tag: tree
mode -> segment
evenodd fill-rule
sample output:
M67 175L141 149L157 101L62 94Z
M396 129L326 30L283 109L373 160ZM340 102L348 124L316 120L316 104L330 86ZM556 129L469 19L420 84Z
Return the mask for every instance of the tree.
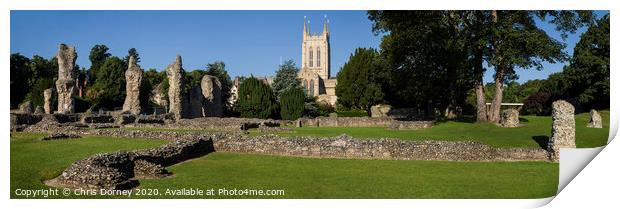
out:
M466 46L468 34L464 32L466 28L462 22L461 17L467 15L460 11L368 11L369 18L373 22L373 30L376 34L385 33L381 45L381 55L390 74L388 81L390 90L385 92L387 101L394 106L400 106L424 108L429 115L433 114L432 108L438 107L443 110L445 115L451 117L455 115L460 106L464 106L467 90L471 88L471 71L467 61L468 56Z
M610 22L609 14L607 14L590 27L581 37L574 49L574 53L570 61L570 65L566 66L563 72L565 78L568 83L566 90L566 96L575 98L582 104L584 108L595 108L600 109L609 107L610 95Z
M248 118L264 118L262 119L273 117L274 113L276 113L277 107L276 99L271 87L252 76L242 81L239 88L239 99L238 106L241 117Z
M278 70L276 71L276 75L273 81L272 88L273 88L277 98L281 98L281 94L286 91L292 89L301 89L301 81L297 77L299 70L295 65L294 60L286 60L283 64L279 66Z
M217 62L207 64L206 69L206 74L209 75L217 77L220 82L222 86L221 93L222 101L222 107L225 107L225 113L229 113L233 107L229 107L228 103L227 102L230 97L230 90L232 87L232 81L228 73L225 68L225 63L221 61L215 61Z
M90 84L95 82L97 78L96 77L98 73L98 70L111 55L112 54L108 53L109 48L105 45L99 45L99 44L92 47L89 55L89 59L91 63L91 67L89 69L89 80Z
M140 58L139 54L135 48L130 48L128 51L128 55L123 58L124 62L128 64L129 62L130 57L133 56L135 61L137 62L135 63L139 63L140 62Z
M10 104L11 108L17 108L19 104L23 101L30 88L30 79L32 78L33 74L30 67L30 60L26 57L18 53L10 54Z
M566 60L567 56L564 51L564 45L559 41L551 37L536 25L535 19L538 18L544 21L549 17L551 17L550 23L555 24L557 30L563 33L576 31L576 29L591 22L592 12L581 11L500 11L492 10L490 22L491 35L487 41L490 52L487 62L495 68L494 83L495 81L494 95L488 116L488 120L492 122L499 122L500 118L500 109L503 95L503 85L505 81L517 78L514 68L530 69L534 68L538 70L542 70L542 63L545 62L553 63Z
M112 109L116 107L122 106L125 96L125 77L124 72L127 66L123 60L114 56L106 59L97 72L95 82L92 88L94 92L93 99L97 108L103 108Z
M280 115L282 119L289 120L295 120L301 117L304 113L305 95L304 91L300 88L289 88L283 92L282 92L280 100Z
M386 76L379 60L379 55L376 50L369 48L357 48L354 53L350 55L349 59L338 73L337 76L338 85L336 87L336 94L338 97L338 104L346 108L369 110L371 106L384 101L383 85L382 81Z
M27 96L28 99L33 102L33 106L42 106L44 103L43 91L46 89L55 87L55 80L58 76L58 67L55 57L49 60L35 54L31 60L30 67L33 74L31 81L31 87ZM52 99L55 100L55 98Z

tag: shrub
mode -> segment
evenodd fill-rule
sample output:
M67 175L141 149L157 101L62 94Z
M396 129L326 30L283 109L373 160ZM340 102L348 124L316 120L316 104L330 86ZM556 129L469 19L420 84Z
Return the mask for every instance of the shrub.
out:
M546 115L550 114L551 102L551 94L546 92L537 92L532 94L525 99L523 103L524 103L523 110L524 114Z
M339 117L365 117L369 116L368 112L364 111L366 110L355 109L351 109L349 110L337 111L338 118Z
M303 116L304 108L304 102L305 93L299 88L291 88L282 92L280 100L280 115L282 119L289 120L295 120Z
M272 89L268 85L253 77L246 79L240 84L239 91L239 108L240 116L246 118L268 118L273 116L277 109L277 105L275 96Z

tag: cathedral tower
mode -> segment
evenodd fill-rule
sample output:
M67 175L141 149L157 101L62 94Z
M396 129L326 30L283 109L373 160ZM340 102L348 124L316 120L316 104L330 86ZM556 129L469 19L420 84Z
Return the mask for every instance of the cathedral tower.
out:
M311 34L310 30L308 26L309 21L304 16L303 42L302 40L302 69L306 68L318 74L321 78L326 80L330 78L330 51L329 36L328 21L326 17L325 17L323 26L323 30L321 34Z

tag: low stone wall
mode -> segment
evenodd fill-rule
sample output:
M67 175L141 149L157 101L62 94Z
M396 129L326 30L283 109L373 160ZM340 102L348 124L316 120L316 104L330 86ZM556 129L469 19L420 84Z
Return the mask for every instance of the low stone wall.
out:
M548 157L546 150L537 148L513 148L507 149L491 147L479 142L469 141L421 141L390 139L354 139L345 135L330 138L302 137L283 138L273 135L258 136L254 137L232 135L214 138L214 146L216 151L262 154L288 156L322 157L337 158L369 159L412 160L437 160L460 161L547 161Z
M128 189L138 185L135 178L156 177L161 177L169 174L164 167L186 160L202 156L207 154L213 151L212 139L202 138L196 138L194 139L187 139L177 140L157 148L132 151L123 151L112 153L99 154L76 162L63 171L61 175L54 179L45 183L51 186L55 186L75 188L108 189Z
M417 129L428 128L433 127L434 121L401 121L386 117L373 118L371 117L320 117L312 119L305 118L299 119L301 126L308 127L377 127L375 126L389 127L395 129Z
M181 129L204 130L217 130L230 131L247 130L251 128L257 128L261 126L272 127L279 127L282 121L266 119L244 118L228 118L206 117L203 118L185 119L181 119L174 123L167 123L162 125L146 124L134 124L134 126L139 127L155 127L176 128Z
M11 126L18 125L30 125L35 124L42 120L43 116L42 115L38 115L22 113L10 113L10 124Z

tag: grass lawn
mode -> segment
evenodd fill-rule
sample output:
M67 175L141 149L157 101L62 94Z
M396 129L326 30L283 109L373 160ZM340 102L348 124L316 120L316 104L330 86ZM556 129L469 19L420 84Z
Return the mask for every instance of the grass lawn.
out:
M479 124L468 122L451 121L438 123L433 127L429 129L413 130L392 130L381 127L354 127L350 128L330 127L309 127L293 128L295 133L278 133L278 135L285 136L317 136L326 137L337 136L344 133L353 137L366 138L380 138L384 137L417 140L446 140L450 141L471 140L476 140L495 147L542 147L546 148L548 140L551 135L551 128L552 122L550 116L521 116L521 123L525 126L514 128L505 128L499 127L493 124ZM576 141L577 147L581 148L596 147L606 145L609 132L609 110L599 111L603 119L604 128L600 129L588 128L586 126L589 120L589 113L584 113L576 115ZM251 134L262 134L255 130L251 130Z
M175 174L165 179L143 179L139 188L150 189L158 189L161 194L167 189L197 188L213 189L284 189L284 196L266 196L262 197L250 196L249 198L539 198L555 195L558 182L558 164L543 162L457 162L423 161L361 160L285 157L216 152L203 157L172 166L167 169ZM10 146L11 152L10 185L12 198L19 198L14 194L15 189L33 189L48 188L40 181L53 178L74 162L97 153L153 147L167 142L162 140L124 139L101 137L88 137L76 139L43 142L35 140L42 135L21 133L12 133ZM208 196L204 198L248 198L247 196ZM191 198L187 196L160 196L157 198ZM78 195L70 198L84 198Z
M165 140L112 138L106 137L87 137L76 139L45 141L39 141L38 138L46 134L18 133L11 133L10 146L10 179L11 197L15 199L15 189L33 189L48 188L40 181L54 178L57 176L72 163L98 153L119 151L120 150L130 150L154 147L167 143Z

